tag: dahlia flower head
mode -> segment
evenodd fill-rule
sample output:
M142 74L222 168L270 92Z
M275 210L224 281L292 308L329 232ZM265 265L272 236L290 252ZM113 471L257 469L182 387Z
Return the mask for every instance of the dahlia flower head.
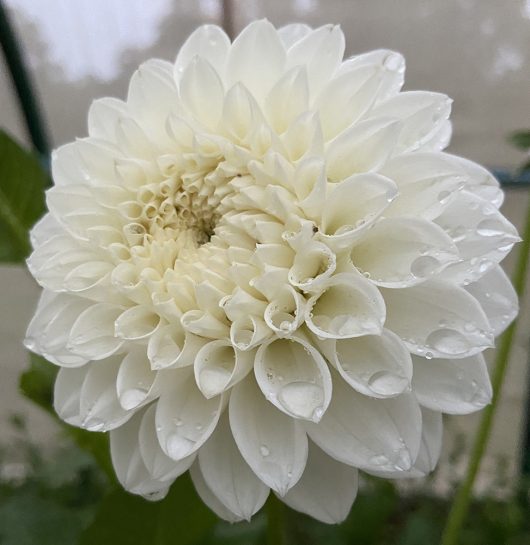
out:
M400 53L380 49L343 60L344 35L338 26L289 25L277 30L265 19L251 23L232 43L219 26L199 27L183 45L174 63L149 60L132 75L126 102L107 97L93 102L88 115L89 136L58 148L52 158L54 186L47 193L48 212L33 229L29 269L44 290L27 334L26 346L59 366L53 405L64 422L93 431L110 431L111 456L118 479L128 491L153 499L163 498L174 479L189 469L199 496L224 520L250 519L272 491L291 507L329 524L344 520L356 496L359 470L384 478L420 477L434 469L441 449L442 413L467 414L488 405L492 392L483 353L517 313L517 296L499 264L519 238L515 229L498 210L504 197L494 176L473 162L442 152L450 140L450 98L440 93L402 90L405 65Z

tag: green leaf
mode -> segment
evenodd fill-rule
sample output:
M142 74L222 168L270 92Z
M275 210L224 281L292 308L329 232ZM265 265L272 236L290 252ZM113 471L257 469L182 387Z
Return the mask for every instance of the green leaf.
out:
M56 366L49 362L44 358L35 354L30 354L30 368L21 375L19 385L23 395L38 405L50 414L81 449L91 454L110 480L115 482L115 476L110 459L108 433L91 432L68 425L58 418L53 408L53 391L55 379L58 370Z
M521 131L517 131L510 134L509 138L509 142L516 147L524 151L529 150L530 148L530 130L525 130Z
M44 189L48 180L47 174L35 156L25 150L4 132L0 130L0 262L20 262L29 254L30 248L28 232L31 227L42 215L45 209Z
M197 496L188 473L177 480L164 500L154 503L129 494L120 489L113 491L101 503L93 523L82 534L80 545L99 545L108 543L114 545L198 545L212 531L217 519L205 506Z

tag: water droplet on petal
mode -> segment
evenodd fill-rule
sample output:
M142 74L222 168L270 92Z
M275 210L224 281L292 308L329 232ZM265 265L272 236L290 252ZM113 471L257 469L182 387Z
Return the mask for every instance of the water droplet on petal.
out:
M433 331L426 340L426 344L432 347L442 354L454 356L464 354L469 350L470 344L464 335L453 329L446 328Z
M368 386L375 394L384 395L392 395L404 391L408 384L408 379L391 372L385 371L380 371L373 374L368 380Z
M209 367L202 370L199 375L199 381L202 392L208 397L214 396L222 392L226 387L230 380L231 372L223 367Z
M314 411L322 406L324 399L324 393L322 387L306 382L297 381L284 385L280 391L278 399L283 407L294 416L306 419L310 419L314 416Z
M123 392L120 397L120 403L125 410L130 410L136 407L142 403L145 399L147 395L148 390L144 388L132 388Z
M440 264L440 262L434 257L425 255L417 258L412 262L411 267L411 272L415 277L420 278L424 278L429 275L433 273Z
M384 455L373 455L368 461L370 464L379 467L386 466L389 462L388 458Z
M265 457L269 456L270 452L270 449L265 445L261 445L259 451L260 449L260 454L264 457Z
M429 360L433 359L433 357L434 357L432 352L427 351L425 354L425 358Z
M482 236L485 237L501 236L505 234L505 230L502 224L498 221L494 219L485 219L480 222L477 227L477 233Z
M195 442L180 435L175 433L169 436L166 445L167 454L175 460L179 460L185 457L190 454L195 444Z

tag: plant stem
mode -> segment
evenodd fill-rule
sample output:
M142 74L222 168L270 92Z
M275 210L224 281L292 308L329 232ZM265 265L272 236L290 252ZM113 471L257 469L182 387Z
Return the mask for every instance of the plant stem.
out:
M285 505L271 492L267 502L267 545L287 545L286 526L286 512Z
M471 452L466 475L457 492L451 507L441 541L441 545L457 545L462 526L466 517L471 499L473 486L490 436L493 420L498 404L502 387L506 373L518 320L514 320L502 336L496 356L492 379L492 386L493 392L491 404L484 409ZM513 284L520 301L523 295L525 287L530 247L530 198L527 209L522 243L520 247L513 277Z

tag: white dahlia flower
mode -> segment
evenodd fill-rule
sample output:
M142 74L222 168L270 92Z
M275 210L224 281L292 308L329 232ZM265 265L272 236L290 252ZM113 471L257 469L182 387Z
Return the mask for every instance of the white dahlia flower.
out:
M449 142L451 100L441 93L401 91L405 61L397 52L378 50L343 60L344 37L339 27L292 25L276 30L267 20L250 24L232 43L218 26L205 25L192 33L173 63L149 60L133 75L125 103L108 97L94 102L88 115L89 137L61 147L53 155L54 187L47 192L48 214L33 228L29 269L44 290L27 335L27 347L60 366L55 389L55 409L65 422L94 431L110 431L111 453L117 476L127 490L151 498L162 498L175 478L189 469L200 497L222 518L232 521L250 518L263 505L271 489L289 506L330 524L345 518L357 492L358 470L389 478L422 476L433 470L440 452L443 413L466 414L489 403L492 391L482 353L518 312L515 293L498 264L518 239L517 232L498 210L503 196L495 179L479 165L441 151Z

